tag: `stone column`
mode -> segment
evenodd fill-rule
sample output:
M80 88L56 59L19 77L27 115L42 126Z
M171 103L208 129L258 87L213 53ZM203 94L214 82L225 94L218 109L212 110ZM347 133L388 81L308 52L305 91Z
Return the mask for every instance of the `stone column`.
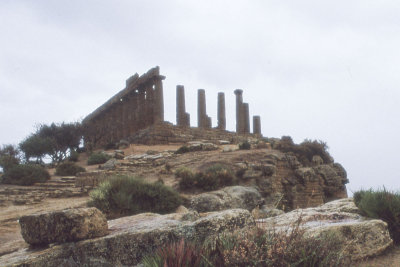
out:
M155 93L154 106L154 114L153 112L154 119L154 123L164 121L164 111L163 92L163 87L162 80L163 76L161 76L155 80L154 84L155 90L154 95Z
M146 102L145 100L146 106L146 111L144 114L145 118L145 122L144 127L150 126L150 125L154 124L154 112L156 108L156 105L154 99L154 95L153 84L151 83L149 83L145 85L146 97Z
M245 134L249 134L250 132L250 126L249 111L249 107L248 103L243 103L243 127L243 133Z
M222 130L226 130L226 122L225 103L225 96L223 92L219 92L218 95L218 129Z
M239 134L243 133L243 125L241 124L242 118L242 113L243 95L242 97L243 90L239 89L236 89L234 92L236 96L236 133Z
M135 114L138 107L138 101L139 95L138 97L138 93L136 90L133 92L129 102L129 118L130 116L129 125L129 135L131 135L137 131L137 124L136 126L137 121L136 114Z
M122 103L121 101L122 109L122 133L124 139L129 136L129 121L130 117L129 110L130 106L129 105L130 97L129 95L124 97Z
M260 116L253 116L253 133L257 135L261 135L261 127Z
M137 126L136 131L137 131L144 128L145 126L145 122L146 118L145 114L146 110L146 101L145 94L144 90L140 88L139 90L138 88L139 93L138 98L138 108L136 109L135 116L137 119L136 124Z
M185 103L185 97L184 86L182 85L177 85L176 90L176 116L177 126L189 126L188 123L186 114Z
M206 128L207 123L206 114L206 107L205 90L203 89L198 89L198 127L201 128Z

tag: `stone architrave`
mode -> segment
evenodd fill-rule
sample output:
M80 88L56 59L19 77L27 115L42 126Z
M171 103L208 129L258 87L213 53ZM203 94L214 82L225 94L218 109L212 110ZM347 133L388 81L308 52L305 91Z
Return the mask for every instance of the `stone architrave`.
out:
M253 116L253 133L257 135L261 135L261 123L260 116Z
M250 126L249 109L249 104L247 103L243 103L243 124L244 126L243 133L248 134L250 133Z
M234 92L236 96L236 133L239 134L243 133L244 128L242 122L242 110L243 98L242 93L243 95L243 90L239 89L236 89Z
M225 102L225 95L223 92L219 92L218 95L218 129L222 130L226 130L226 121Z

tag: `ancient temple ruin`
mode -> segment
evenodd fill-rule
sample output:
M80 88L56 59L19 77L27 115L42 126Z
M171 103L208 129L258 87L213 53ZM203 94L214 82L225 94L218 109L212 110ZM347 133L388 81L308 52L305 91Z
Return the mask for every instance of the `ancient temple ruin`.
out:
M159 66L151 69L146 73L140 76L136 73L126 81L126 87L90 114L83 120L85 144L95 147L116 143L123 139L127 140L138 132L151 126L159 124L164 122L163 81L165 76L160 75ZM234 91L236 98L236 135L246 135L250 134L250 128L249 107L248 103L243 103L243 90L239 89ZM179 128L190 128L190 114L186 112L185 97L185 90L183 85L177 85L176 90L176 123ZM211 117L207 115L206 106L206 98L204 89L198 89L198 112L197 117L199 130L212 130L212 121ZM226 132L225 94L222 92L218 92L218 103L217 126L215 130ZM253 116L253 134L261 135L261 124L259 116Z

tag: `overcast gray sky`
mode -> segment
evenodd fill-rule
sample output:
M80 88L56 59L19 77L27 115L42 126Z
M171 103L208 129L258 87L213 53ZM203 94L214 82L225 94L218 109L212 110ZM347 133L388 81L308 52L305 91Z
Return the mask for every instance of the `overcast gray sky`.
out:
M249 102L251 115L261 115L263 135L270 137L292 136L297 143L307 138L326 141L335 160L344 166L350 179L349 190L382 186L395 190L399 189L400 167L399 158L400 120L400 2L387 0L372 1L364 0L310 1L261 0L199 1L180 0L166 1L136 0L91 1L87 0L44 1L36 0L0 0L0 9L0 144L19 142L35 129L34 124L80 120L124 87L126 79L137 71L140 75L158 64L166 78L164 86L166 120L175 122L175 85L185 84L187 106L192 125L196 125L196 95L199 88L206 89L207 111L216 126L217 91L226 92L227 123L228 129L235 130L233 89L240 88L244 90L244 101Z

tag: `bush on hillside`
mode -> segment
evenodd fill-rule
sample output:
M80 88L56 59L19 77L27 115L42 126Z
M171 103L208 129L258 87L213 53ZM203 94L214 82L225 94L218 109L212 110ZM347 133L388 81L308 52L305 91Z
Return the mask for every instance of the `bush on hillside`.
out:
M3 175L3 183L7 184L22 185L32 185L39 182L45 182L50 179L50 175L46 169L40 165L34 164L22 164L20 165L15 165L8 169Z
M179 188L184 190L194 188L196 184L195 176L192 171L189 168L183 167L176 170L175 175L179 180Z
M76 150L72 150L71 149L70 154L68 158L69 161L73 162L77 162L79 159L79 154Z
M226 186L233 184L235 178L233 173L231 169L224 165L218 163L209 167L203 172L198 173L196 176L197 183L197 187L202 189L206 191L213 190Z
M385 188L381 190L361 190L354 193L353 198L356 205L364 215L373 218L380 219L384 221L388 224L388 228L392 238L396 244L400 244L400 193L396 193L388 191Z
M206 191L215 190L222 187L234 184L235 182L235 176L231 169L226 166L222 164L217 163L207 168L204 172L200 172L194 173L189 169L185 167L179 169L175 172L175 176L179 179L179 188L183 190L192 189L197 188Z
M251 144L247 141L244 142L239 144L239 149L242 150L250 150L251 148Z
M148 183L136 177L128 176L113 176L100 184L97 188L90 192L91 199L88 205L96 207L105 213L110 218L147 212L161 213L162 214L174 211L182 202L181 196L171 188L166 186L161 183Z
M74 176L78 173L81 172L85 172L85 169L82 167L72 162L64 162L62 163L56 167L56 171L55 174L59 176Z
M20 152L16 146L9 144L7 145L3 145L0 149L0 167L4 169L2 170L5 171L13 166L18 165L20 162Z
M293 153L304 166L311 166L313 157L316 155L321 157L325 163L331 163L334 161L330 155L327 150L328 148L327 144L323 141L311 140L306 139L300 144L295 144L290 136L282 136L281 141L273 147L276 149L286 153Z
M188 146L185 145L180 147L179 148L176 152L175 150L175 154L182 154L190 152L190 150Z
M92 153L89 157L87 163L89 165L102 164L106 162L110 159L111 159L111 156L103 153Z

